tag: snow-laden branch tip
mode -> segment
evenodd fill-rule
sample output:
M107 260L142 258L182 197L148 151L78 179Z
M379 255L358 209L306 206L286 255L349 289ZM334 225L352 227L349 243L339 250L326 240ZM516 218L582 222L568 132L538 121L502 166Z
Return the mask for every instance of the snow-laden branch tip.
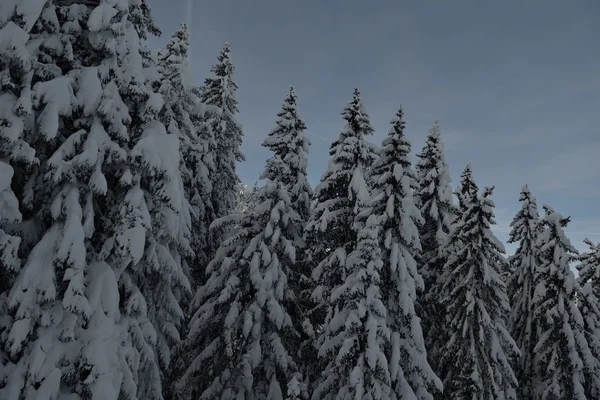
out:
M238 214L233 214L218 218L216 219L210 224L209 229L211 230L218 229L222 227L227 225L239 223L241 221L242 215Z

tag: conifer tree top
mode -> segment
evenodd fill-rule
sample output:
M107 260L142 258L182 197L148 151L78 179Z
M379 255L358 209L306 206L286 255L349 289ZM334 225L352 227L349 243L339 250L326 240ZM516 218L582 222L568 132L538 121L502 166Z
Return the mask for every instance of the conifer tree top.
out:
M173 34L171 38L168 42L166 46L166 50L161 57L163 59L168 63L173 62L168 58L174 56L187 57L188 52L189 48L189 40L190 40L188 27L186 23L181 23L179 27Z
M519 200L522 204L520 209L513 220L510 224L511 229L508 242L513 243L521 241L525 236L529 234L537 229L537 227L532 225L536 223L539 219L539 215L536 200L531 193L527 185L524 185L521 190Z
M411 145L404 132L406 125L404 119L404 112L401 106L393 118L390 123L391 125L388 135L383 141L379 159L374 163L374 168L382 167L391 162L401 164L405 168L409 169L407 172L410 177L414 179L414 173L410 167L411 164L409 155L411 150ZM399 182L400 177L398 177Z
M467 209L461 216L456 228L451 235L451 240L460 240L473 246L477 246L478 241L473 242L471 238L479 236L484 237L491 247L500 252L504 252L504 246L492 233L487 231L491 226L495 224L493 208L496 206L490 197L493 193L495 186L484 188L481 197L475 192ZM484 231L485 235L481 236Z
M540 239L542 243L547 243L554 239L558 239L557 244L561 246L566 251L574 254L578 254L578 250L574 247L566 236L563 229L567 226L570 221L570 217L564 217L549 206L544 204L543 208L545 211L545 216L543 220L548 229L541 235ZM570 262L573 258L572 256L569 259Z
M344 169L356 170L357 163L359 163L365 168L369 168L372 164L376 157L376 151L372 144L363 140L365 135L371 135L374 131L362 101L360 93L358 89L354 89L352 100L346 104L341 114L347 124L330 147L330 155L333 157L330 163L330 167L325 173L322 179L321 187L326 179L331 178L340 179L333 171ZM361 193L365 192L366 188L357 188L357 193Z
M304 222L308 219L310 214L310 200L312 196L312 190L307 178L307 155L311 141L305 135L306 125L299 115L297 108L297 96L291 87L284 101L281 109L277 114L276 127L268 135L262 145L272 151L281 161L281 169L279 179L285 184L291 195L293 207Z
M184 91L187 87L188 79L187 66L189 46L189 35L186 23L182 23L177 31L175 31L164 49L161 49L158 55L158 70L163 77L160 92L166 99L167 103L172 103L186 97Z
M284 100L281 111L277 114L278 118L276 122L277 126L271 131L263 142L263 146L268 148L276 154L278 154L284 159L286 155L289 151L301 152L307 152L310 144L310 140L303 135L303 131L307 128L305 123L298 114L297 107L297 96L292 87Z
M371 174L373 181L373 198L371 202L376 211L385 215L381 222L385 228L394 230L402 237L403 245L414 250L420 249L417 224L423 224L421 214L413 202L413 193L411 189L411 183L416 179L415 174L411 167L410 154L411 144L404 134L405 124L403 117L403 109L400 108L390 123L391 127L387 137L383 140L378 159L373 163ZM391 197L392 203L388 202ZM395 210L391 209L392 205Z
M405 135L404 131L406 127L406 124L404 120L404 111L401 105L390 123L391 124L391 128L388 134L389 137L404 137ZM410 151L410 144L406 139L405 141L408 146Z
M431 161L445 163L443 152L443 144L441 141L439 121L435 121L433 125L430 129L423 148L420 154L416 155L419 159L417 163L418 169L423 169L431 163Z
M445 162L443 151L443 144L441 138L440 122L436 120L431 127L428 132L423 149L417 156L419 158L423 161L423 159L430 158L440 159Z
M420 154L417 155L418 159L416 167L419 172L419 189L417 194L420 199L420 206L423 207L427 201L426 197L432 196L439 197L438 202L452 204L452 192L450 186L450 179L443 151L443 144L441 140L439 121L435 121L427 136L425 144ZM437 188L432 191L431 182L436 181Z
M360 91L355 87L353 94L353 98L344 108L341 114L344 119L348 122L349 126L355 134L368 135L372 134L375 131L371 124L362 101Z
M464 212L468 208L468 204L473 201L476 197L478 192L478 188L473 178L472 171L471 163L469 161L466 165L461 175L461 180L460 185L457 189L456 194L458 198L459 202L459 206L460 210Z
M440 131L439 120L435 120L433 125L429 132L429 136L433 138L440 138L441 134Z
M371 135L374 131L365 108L362 102L359 90L355 89L351 100L345 106L341 114L347 124L330 146L330 154L332 158L327 169L321 178L321 182L316 189L317 196L321 196L321 189L330 186L330 179L338 180L342 177L336 172L340 170L355 170L358 162L365 168L369 168L377 157L376 149L372 144L364 140L364 135Z
M449 231L456 209L453 203L448 166L445 161L440 133L439 121L436 121L430 129L421 153L417 155L418 159L416 165L418 182L415 194L415 201L423 216L430 222L426 231L435 226L434 231L422 232L422 240L426 242L434 240L440 245L434 247L439 248L443 242L445 236ZM430 247L429 251L435 249Z
M235 94L238 88L237 84L233 80L233 75L235 71L231 58L231 46L227 41L217 57L217 62L210 70L214 75L205 79L204 88L201 99L203 103L219 107L232 114L238 113L237 102L235 98Z

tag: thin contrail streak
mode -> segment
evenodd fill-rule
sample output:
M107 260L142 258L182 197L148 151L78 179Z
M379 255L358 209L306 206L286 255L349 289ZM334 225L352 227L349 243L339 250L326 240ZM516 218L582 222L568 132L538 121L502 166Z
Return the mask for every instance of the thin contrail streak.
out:
M313 133L307 130L305 130L305 132L312 136L313 136L327 142L332 143L332 141L319 135Z

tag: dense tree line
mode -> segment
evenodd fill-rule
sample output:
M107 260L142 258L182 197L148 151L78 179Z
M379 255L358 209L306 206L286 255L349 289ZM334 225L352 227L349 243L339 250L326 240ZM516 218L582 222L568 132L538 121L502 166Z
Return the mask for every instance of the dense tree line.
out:
M374 131L358 88L341 111L340 131L330 147L328 166L314 190L307 179L307 156L310 146L296 93L290 88L262 145L271 153L252 190L241 184L236 168L244 159L231 45L226 43L201 87L192 86L187 65L190 37L183 23L162 49L149 49L146 36L160 34L144 1L130 0L69 1L45 0L22 2L11 0L0 6L0 398L36 400L349 399L527 399L597 399L600 395L600 245L586 241L591 250L580 255L564 233L569 220L545 204L543 218L527 185L520 192L521 208L511 224L510 241L519 247L509 257L494 232L493 185L480 190L468 163L453 196L439 122L434 123L413 168L403 108L392 116L388 134L379 146L369 140ZM571 271L576 260L579 278Z

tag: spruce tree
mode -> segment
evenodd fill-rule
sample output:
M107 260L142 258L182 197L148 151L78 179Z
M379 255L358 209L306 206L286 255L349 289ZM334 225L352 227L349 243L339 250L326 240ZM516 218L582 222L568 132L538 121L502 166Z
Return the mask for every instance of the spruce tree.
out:
M178 136L180 143L180 167L184 188L185 198L189 202L191 221L188 221L192 228L190 232L182 232L184 236L181 241L189 241L189 248L180 248L184 259L185 275L202 284L210 250L208 241L209 225L214 219L212 199L212 185L210 177L214 171L214 164L211 153L214 148L213 143L212 130L208 128L203 120L206 105L201 104L197 88L190 86L188 79L188 64L189 34L187 25L183 22L158 56L159 81L155 83L166 102L160 114L162 124L166 126L169 133Z
M297 98L293 88L290 88L288 95L284 99L281 110L277 114L276 127L270 132L262 144L279 156L289 166L289 170L282 171L280 180L286 185L291 197L291 207L298 216L298 220L290 222L290 228L293 232L294 245L297 250L294 274L290 282L294 289L294 293L298 296L296 301L297 307L290 310L291 317L297 325L297 329L302 335L302 344L297 353L303 368L309 366L311 362L302 362L314 355L310 336L313 332L302 323L306 315L313 306L309 296L311 271L304 259L305 250L304 237L304 230L310 215L310 203L313 193L307 177L307 158L310 142L305 134L306 126L298 111ZM302 371L305 379L309 376L308 371ZM250 198L254 197L251 192Z
M586 374L595 370L597 362L586 339L584 322L576 302L581 290L569 266L578 252L563 232L570 218L564 218L548 206L544 206L546 215L543 219L543 230L538 239L539 254L535 280L536 287L533 302L535 321L538 333L534 350L535 380L533 391L533 399L594 399L597 387L590 382L586 382Z
M141 67L153 66L147 51L138 45L123 53L132 60L123 59L123 81L131 80L130 86L118 93L130 115L124 124L129 130L127 162L119 181L122 198L114 198L118 202L105 204L106 209L114 210L111 230L114 237L104 241L102 253L115 268L127 268L120 273L120 283L127 328L140 355L140 365L137 373L139 398L162 399L168 387L166 379L171 369L171 350L179 342L184 318L182 302L191 290L183 256L191 254L190 242L191 218L181 173L181 136L176 127L184 127L185 117L174 111L177 107L172 100L173 93L164 89L169 84L163 80L157 94L150 86L151 82L147 82ZM140 24L136 32L146 25L151 30L149 11L143 3L131 9L131 20ZM176 73L181 67L173 58L171 65L158 65L159 71L172 73L170 81L176 88L180 81Z
M510 225L509 243L519 243L517 250L509 259L510 268L513 272L508 280L507 287L511 309L508 320L509 331L520 351L520 357L515 366L519 383L519 398L528 399L532 397L532 389L534 374L534 366L533 361L536 336L536 329L532 302L535 291L535 278L538 253L537 240L541 230L541 223L538 212L536 200L532 195L527 185L522 188L520 195L521 208L517 213Z
M269 134L263 145L277 154L290 165L290 169L282 176L282 180L290 189L292 205L301 218L302 223L297 227L299 231L297 237L302 239L304 226L310 215L310 203L312 196L312 189L307 178L307 154L310 142L303 132L308 128L297 112L297 96L291 87L289 93L285 99L281 110L278 114L277 126Z
M440 302L439 294L443 283L441 279L445 262L445 256L444 251L446 239L450 231L452 222L455 218L456 210L452 200L452 192L448 167L445 161L439 126L437 121L430 130L422 151L418 156L418 161L416 166L418 187L415 192L415 201L418 206L424 222L419 228L421 247L420 257L418 261L418 271L424 282L423 289L419 294L417 305L421 307L422 326L431 367L438 373L439 357L433 350L433 343L442 330L441 323L445 314Z
M420 321L415 311L417 289L423 290L423 281L417 270L417 261L421 247L418 228L424 221L414 201L411 183L417 178L411 167L410 156L411 145L404 133L405 125L401 107L391 122L392 126L388 135L383 141L379 156L372 168L371 178L373 186L370 212L377 216L381 225L380 238L383 263L380 282L382 300L387 310L387 322L391 337L390 346L387 350L393 391L397 398L433 399L432 394L441 392L442 387L441 382L428 363ZM436 202L437 198L427 199L429 207Z
M12 191L10 187L14 171L10 165L0 159L0 396L4 393L3 387L7 382L8 378L12 372L13 364L1 345L5 338L5 336L11 326L12 318L10 317L8 303L8 292L14 281L15 275L19 272L21 265L18 255L18 251L20 242L20 237L10 234L8 228L12 225L21 221L21 214L18 207L18 200ZM0 108L5 105L0 99ZM0 113L0 122L3 118ZM9 107L8 111L13 111Z
M577 304L583 319L584 333L591 353L586 356L586 362L584 365L585 381L584 386L588 398L596 398L600 397L600 307L596 289L598 286L597 278L599 273L600 265L598 255L599 245L592 243L588 238L583 241L590 247L590 252L582 253L578 258L580 263L577 267L579 271L578 281L581 287L581 292L577 299Z
M184 317L184 313L181 303L191 289L188 278L185 273L180 249L190 252L188 238L190 215L179 170L179 140L177 136L168 134L164 126L157 121L145 124L142 135L130 153L132 164L132 179L121 215L121 224L118 228L117 241L131 243L132 237L131 219L132 214L139 219L134 229L145 228L145 240L143 252L138 253L139 258L131 258L131 271L128 276L140 291L146 301L147 314L154 331L153 344L155 356L160 372L160 377L156 377L156 371L149 371L145 377L144 386L154 387L151 391L144 394L143 398L163 398L159 389L162 381L166 384L160 390L164 390L167 386L165 381L171 367L171 350L179 341Z
M191 144L182 155L187 167L188 174L183 174L184 185L189 194L188 199L192 209L191 247L195 257L190 269L192 280L196 286L204 283L206 278L205 270L214 252L215 243L211 240L210 225L216 218L213 202L213 179L216 169L215 162L216 144L213 130L210 125L207 109L214 110L214 107L208 106L201 102L201 88L191 87L189 91L194 107L189 113L196 137L192 137Z
M592 289L594 295L598 298L600 298L600 244L595 244L590 240L586 238L583 242L589 246L589 251L582 253L577 259L581 262L577 266L579 276L578 281L582 287L589 283Z
M377 157L376 149L365 140L365 136L374 133L361 99L359 90L355 89L353 98L344 108L342 115L346 123L345 128L331 145L329 153L331 157L328 167L322 176L319 185L315 188L313 212L306 226L306 238L307 260L311 266L313 278L320 283L313 294L315 302L319 303L327 298L333 285L342 283L341 277L343 273L341 269L334 267L334 265L343 265L345 254L351 252L356 243L357 233L353 228L355 217L358 213L357 194L359 190L368 191L368 187L362 182L353 183L354 174L362 179ZM320 320L318 326L324 321Z
M489 198L494 188L486 188L480 199L475 193L463 203L469 205L465 212L456 223L448 240L449 248L448 258L444 269L449 271L442 293L443 302L446 308L446 332L439 338L442 357L442 369L444 381L444 394L447 399L516 399L517 380L509 361L518 355L518 349L504 325L504 314L509 308L505 285L501 277L505 262L503 245L491 231L491 225L494 224L493 203Z
M299 183L306 182L306 155L308 143L303 134L305 126L295 111L295 96L292 91L284 103L283 110L278 115L277 126L262 143L274 153L261 177L267 180L265 185L257 189L251 205L241 213L237 231L220 246L208 269L210 275L207 282L197 292L188 337L182 347L189 350L187 357L189 367L179 384L179 391L184 398L240 398L238 396L252 396L257 399L306 397L308 388L304 386L298 350L301 340L302 311L297 291L299 278L298 257L303 250L301 237L305 220L298 210ZM301 185L303 191L311 188Z
M189 287L180 262L180 250L186 247L185 233L189 228L179 168L179 141L175 135L169 135L159 118L165 99L150 88L143 69L153 64L148 51L140 44L149 32L157 34L146 3L96 2L42 2L38 19L30 25L30 35L40 46L32 47L36 81L32 97L34 135L29 140L40 160L40 166L21 178L24 182L19 196L25 210L23 227L34 226L40 234L29 243L25 265L12 288L8 299L13 321L4 346L17 365L7 380L7 398L64 398L74 395L84 398L127 398L162 399L161 370L168 368L170 345L178 340L178 328L182 315L177 298Z
M70 32L71 40L62 41L66 34L60 24L72 23L74 18L91 19L91 10L85 7L75 16L76 6L59 7L49 2L38 2L35 7L16 8L12 17L20 26L20 34L43 45L29 47L31 60L36 60L26 78L30 83L22 86L21 98L23 107L19 110L26 121L26 137L43 165L20 171L18 197L27 222L18 228L34 227L39 234L27 240L24 268L19 273L8 296L11 324L2 338L8 356L17 365L5 381L2 398L54 398L68 395L117 397L122 389L121 381L126 372L117 351L120 346L116 325L118 321L118 303L99 293L115 293L116 279L107 265L87 256L93 229L93 201L103 185L102 161L94 160L97 148L105 142L82 121L86 112L95 113L94 104L84 105L98 95L95 87L86 87L92 74L98 69L96 65L87 70L77 69L76 62L96 62L86 54L73 54L73 48L86 42L75 26ZM99 352L99 346L103 340L106 352ZM72 12L59 22L58 16ZM51 43L67 43L57 47ZM103 148L110 157L110 149Z
M124 197L124 190L117 184L126 173L133 136L141 115L131 112L130 107L137 105L152 114L161 103L146 90L142 71L145 53L140 46L140 38L153 27L147 17L147 7L126 2L89 4L78 2L37 2L34 7L16 7L13 18L38 46L27 46L35 62L30 73L36 83L30 90L23 84L23 112L27 115L28 140L41 163L19 175L19 197L25 219L19 230L31 233L25 242L25 264L14 282L8 298L12 325L3 337L4 348L16 366L6 380L3 398L61 398L72 397L116 399L122 397L137 398L141 383L137 378L139 353L122 315L124 300L118 293L126 263L107 263L109 250L119 239L110 233L117 221L114 214ZM143 233L135 242L144 244ZM19 155L25 147L13 153Z
M217 58L217 63L211 69L213 75L205 80L202 90L201 100L207 107L204 112L205 123L212 132L216 144L214 161L215 167L212 177L212 194L213 208L217 219L232 214L236 207L238 198L237 190L240 180L237 174L236 163L245 159L241 149L243 134L241 125L236 118L238 111L238 103L235 96L238 87L233 78L235 69L232 63L230 44L226 43Z
M158 79L152 84L164 98L165 104L159 115L169 134L174 135L179 139L180 153L179 167L183 186L184 197L181 204L182 209L178 242L178 250L181 256L181 267L187 278L200 285L205 281L205 270L210 252L208 236L209 226L214 219L212 207L212 185L210 177L214 169L211 151L214 150L212 132L204 121L205 104L200 103L198 88L189 85L188 66L189 34L187 25L183 23L174 33L164 49L160 50L157 56L157 65ZM176 351L182 348L176 348L168 368L163 368L163 381L167 381L162 389L168 399L174 395L174 383L184 372L187 367L181 354ZM191 300L192 291L180 288L175 294L184 314ZM168 348L173 347L180 338L173 337ZM178 332L183 332L185 327L178 327ZM161 354L169 354L165 350Z
M386 309L381 292L381 270L383 265L379 241L379 227L377 217L373 215L369 216L365 224L363 215L358 215L355 227L358 231L356 247L345 259L343 282L332 290L329 302L334 311L324 328L319 355L327 361L321 377L312 394L312 400L329 399L395 399L391 389L392 381L389 364L386 356L386 349L390 348L389 342L391 333L386 320ZM369 201L366 192L358 190L358 201L364 204Z
M315 204L313 213L306 226L306 261L312 270L312 277L316 283L311 298L317 308L310 314L312 326L315 332L315 345L319 352L324 351L329 333L333 334L337 328L328 324L343 307L343 299L337 298L334 302L331 297L334 290L344 285L347 277L351 275L348 265L348 255L356 250L359 227L353 223L361 208L360 199L368 200L369 189L364 179L377 154L374 146L367 142L365 136L373 134L373 129L361 99L359 90L355 88L352 100L345 106L342 115L347 124L330 148L330 163L314 193ZM318 392L326 398L328 390L333 390L328 396L335 396L335 387L327 389L329 376L325 367L336 359L332 351L320 354L320 360L313 360L311 382L318 380ZM346 385L344 371L336 368L336 387L340 388ZM350 364L344 363L344 368L348 368Z
M4 351L3 345L12 323L9 307L8 298L9 292L21 267L21 261L19 255L19 249L21 238L16 227L22 220L22 215L19 209L19 202L11 187L15 171L11 164L21 164L13 151L23 136L23 121L15 112L18 98L8 91L0 93L0 145L0 396L4 394L3 387L7 382L13 364L8 355ZM30 159L30 163L36 163Z
M22 234L18 228L22 220L19 201L11 186L18 188L17 180L39 162L27 142L28 127L26 125L27 118L31 113L31 96L32 60L26 46L30 38L23 16L12 14L12 9L10 14L0 16L0 397L5 397L7 392L5 387L13 365L3 346L12 324L12 319L8 305L8 294L21 267L19 250Z

